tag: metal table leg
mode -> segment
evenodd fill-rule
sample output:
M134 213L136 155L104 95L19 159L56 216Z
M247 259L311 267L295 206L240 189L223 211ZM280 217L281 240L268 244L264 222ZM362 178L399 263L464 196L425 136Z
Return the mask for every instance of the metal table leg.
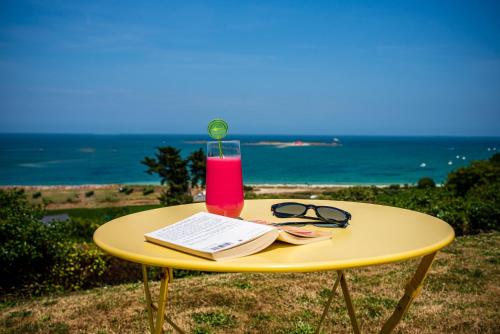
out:
M414 299L419 295L422 288L422 284L427 275L428 272L437 252L424 256L421 261L413 277L406 286L404 295L400 300L393 313L385 323L382 328L380 332L384 334L391 333L406 313Z
M146 301L150 330L152 334L164 334L163 326L165 321L169 324L180 334L186 333L181 329L168 317L165 314L167 304L168 290L168 283L173 281L173 270L170 268L162 268L160 290L159 300L157 306L152 300L150 292L146 265L142 265L143 278ZM154 313L156 310L156 321L154 321Z
M406 286L404 295L400 300L393 313L384 324L380 332L382 334L387 334L392 332L399 323L406 313L414 299L420 294L422 288L422 284L427 275L428 272L437 252L435 252L423 257L415 273L412 278ZM315 333L319 334L321 326L331 305L332 300L339 283L342 287L343 295L348 311L352 327L355 334L360 334L361 332L359 324L357 320L344 273L342 270L337 270L337 278L332 289L332 291L328 301L325 307Z

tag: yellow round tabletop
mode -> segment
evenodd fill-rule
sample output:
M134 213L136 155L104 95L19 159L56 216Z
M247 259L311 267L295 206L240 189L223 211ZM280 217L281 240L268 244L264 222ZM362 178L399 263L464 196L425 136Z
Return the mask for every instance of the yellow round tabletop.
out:
M448 224L437 218L418 212L392 207L352 202L313 200L293 200L301 203L334 206L350 212L353 216L348 228L322 228L333 232L332 239L300 246L277 243L254 255L219 262L205 259L144 241L144 234L174 223L201 211L206 211L204 203L173 206L140 212L115 219L99 227L94 234L94 241L101 249L114 256L127 260L148 265L184 269L226 272L300 272L344 269L393 262L426 255L435 252L451 243L454 238L454 231ZM245 220L261 219L273 222L285 221L273 216L270 210L272 204L291 200L246 200L241 216Z

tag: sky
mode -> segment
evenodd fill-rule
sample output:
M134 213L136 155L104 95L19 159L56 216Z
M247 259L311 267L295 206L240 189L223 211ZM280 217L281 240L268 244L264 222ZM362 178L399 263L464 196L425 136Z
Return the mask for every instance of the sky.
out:
M208 122L215 117L228 121L230 133L253 134L500 136L500 2L496 1L146 1L2 1L0 5L0 132L75 133L205 133Z

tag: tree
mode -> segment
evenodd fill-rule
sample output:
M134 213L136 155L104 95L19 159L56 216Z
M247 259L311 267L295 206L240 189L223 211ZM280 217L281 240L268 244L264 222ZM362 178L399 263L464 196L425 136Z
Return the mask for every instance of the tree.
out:
M419 179L417 184L417 188L422 189L431 188L435 188L436 186L436 185L433 179L429 177L424 177L420 179Z
M203 150L204 149L200 149L191 153L187 159L190 173L191 183L193 185L201 185L202 188L204 188L206 184L206 156Z
M167 206L188 203L192 202L192 198L189 192L189 177L187 169L187 160L183 160L180 155L180 150L170 146L163 147L158 147L154 158L146 157L144 159L141 163L149 167L146 172L151 175L154 174L158 174L162 185L167 184L168 188L162 192L159 199L162 204Z

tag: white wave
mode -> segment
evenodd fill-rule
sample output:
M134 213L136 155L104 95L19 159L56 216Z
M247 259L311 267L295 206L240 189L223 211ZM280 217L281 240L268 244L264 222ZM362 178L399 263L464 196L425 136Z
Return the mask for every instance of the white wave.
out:
M66 160L54 160L38 162L31 162L18 164L18 166L22 167L31 168L47 168L48 166L60 164L75 162L83 161L83 159L70 159Z

